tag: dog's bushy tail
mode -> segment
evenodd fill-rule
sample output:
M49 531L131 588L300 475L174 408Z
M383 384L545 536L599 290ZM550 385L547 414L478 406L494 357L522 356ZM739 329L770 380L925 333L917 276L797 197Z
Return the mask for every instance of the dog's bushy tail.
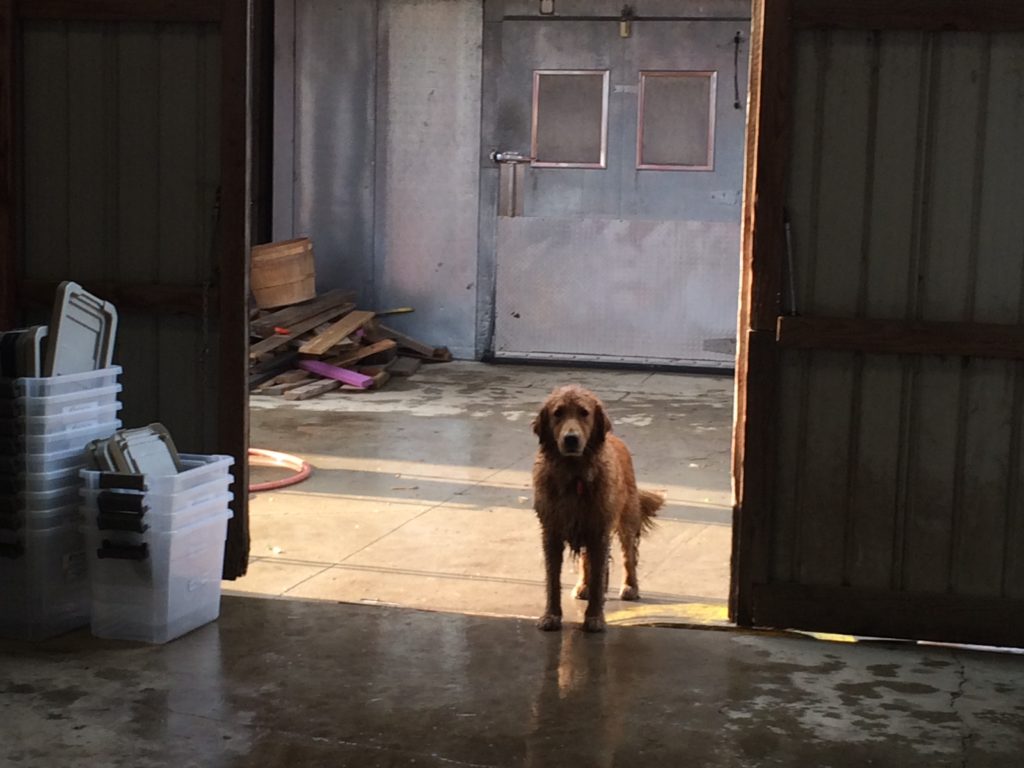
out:
M641 530L646 531L653 527L657 511L664 505L665 499L662 494L641 489L639 492L641 516Z

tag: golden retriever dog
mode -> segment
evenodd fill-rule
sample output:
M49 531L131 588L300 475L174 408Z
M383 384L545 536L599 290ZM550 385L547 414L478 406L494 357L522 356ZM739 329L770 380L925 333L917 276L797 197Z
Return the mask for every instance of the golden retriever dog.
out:
M541 526L546 575L546 608L537 625L542 630L559 630L562 621L560 578L565 544L581 560L580 575L573 596L588 601L582 629L589 632L601 632L605 626L603 609L611 535L617 533L621 546L624 568L624 582L619 595L624 600L639 599L637 571L640 535L653 524L656 511L665 503L662 495L637 489L631 455L625 443L611 433L612 425L601 401L591 392L579 386L564 386L551 392L531 425L540 442L533 469L534 505Z

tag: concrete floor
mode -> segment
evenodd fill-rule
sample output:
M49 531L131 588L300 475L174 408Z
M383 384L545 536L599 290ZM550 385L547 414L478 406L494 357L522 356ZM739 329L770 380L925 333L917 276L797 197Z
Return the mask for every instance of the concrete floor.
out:
M285 490L251 496L252 559L248 576L225 586L227 592L385 604L503 616L535 616L541 611L543 570L538 526L532 508L530 473L537 443L529 422L552 387L566 383L583 383L603 397L618 435L632 447L640 484L667 492L668 503L653 534L642 543L640 565L641 603L608 600L607 610L610 623L665 622L721 623L725 621L729 573L731 503L729 470L733 382L726 376L565 369L457 362L423 367L410 379L394 379L380 392L345 391L295 403L272 397L251 398L251 445L300 455L316 467L310 480ZM575 577L571 564L564 571L566 619L583 606L567 594Z
M603 766L643 767L886 766L916 768L1016 766L1024 753L1024 658L938 647L829 643L801 637L722 631L617 626L601 636L570 630L542 634L528 621L321 602L225 597L220 620L163 647L92 639L84 630L37 646L0 641L0 767L43 768L66 765L108 768L298 766L310 768L409 766L436 768Z

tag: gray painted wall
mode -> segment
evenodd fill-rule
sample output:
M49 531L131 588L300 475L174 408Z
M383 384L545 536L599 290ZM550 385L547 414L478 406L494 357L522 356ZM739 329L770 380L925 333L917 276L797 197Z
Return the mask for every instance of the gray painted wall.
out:
M276 40L275 45L274 239L307 236L313 239L319 291L344 286L358 291L363 303L373 302L373 271L377 1L373 0L285 0L275 7Z
M480 4L471 0L392 0L382 4L379 42L378 169L375 262L376 299L380 307L413 306L416 313L394 318L389 322L409 334L448 346L456 357L474 358L474 323L476 307L476 277L480 126L482 14Z
M362 305L377 309L411 305L417 312L390 320L394 326L429 343L447 345L457 357L473 358L476 290L481 8L475 0L352 0L344 2L293 0L278 5L276 24L274 239L303 235L313 238L319 290L343 286L357 291Z

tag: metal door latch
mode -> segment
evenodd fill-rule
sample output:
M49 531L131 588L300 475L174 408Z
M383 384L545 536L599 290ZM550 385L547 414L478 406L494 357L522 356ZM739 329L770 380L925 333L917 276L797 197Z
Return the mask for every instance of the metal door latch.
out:
M500 168L498 216L510 217L521 216L523 212L523 178L527 165L536 159L515 151L495 151L490 152L490 159L498 164Z
M532 162L535 159L527 156L520 152L512 151L499 151L495 150L490 153L490 159L497 163L515 164Z

